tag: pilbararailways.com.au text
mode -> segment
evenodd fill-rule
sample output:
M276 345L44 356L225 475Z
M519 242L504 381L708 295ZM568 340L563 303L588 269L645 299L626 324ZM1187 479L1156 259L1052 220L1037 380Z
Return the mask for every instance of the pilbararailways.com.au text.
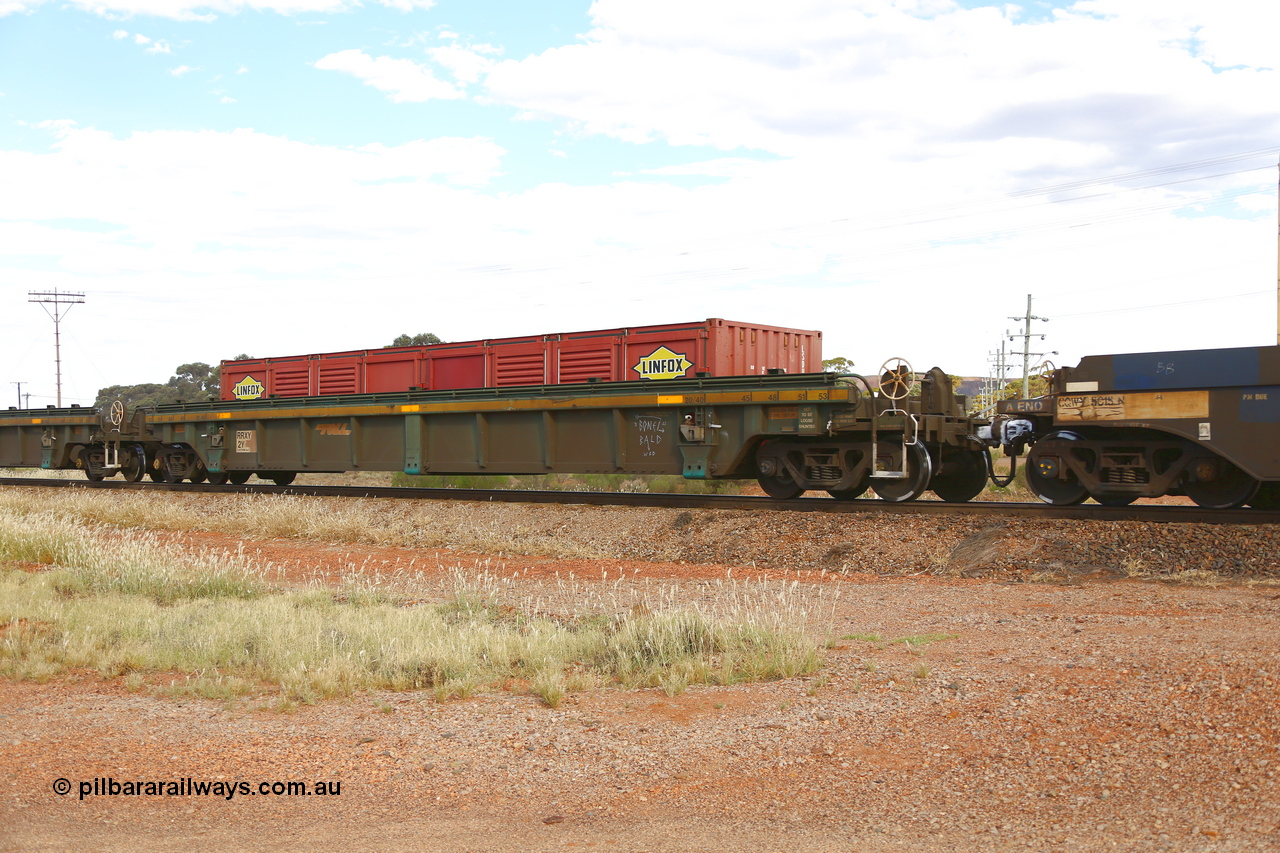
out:
M341 781L325 780L310 783L302 781L265 781L261 783L195 780L189 777L176 780L131 780L119 781L110 777L78 781L79 800L95 796L191 797L195 796L218 797L229 801L238 796L341 796ZM72 783L64 777L53 782L53 791L62 796L72 791Z

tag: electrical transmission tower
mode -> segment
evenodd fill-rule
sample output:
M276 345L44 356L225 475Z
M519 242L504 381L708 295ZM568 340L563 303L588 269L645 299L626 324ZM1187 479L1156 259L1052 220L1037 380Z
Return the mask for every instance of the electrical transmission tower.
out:
M29 292L29 302L41 303L45 311L53 319L55 326L55 361L57 392L57 405L60 409L62 405L61 384L60 323L62 319L74 304L83 303L85 294L61 292L55 288L52 292ZM49 309L48 304L54 305L53 310Z

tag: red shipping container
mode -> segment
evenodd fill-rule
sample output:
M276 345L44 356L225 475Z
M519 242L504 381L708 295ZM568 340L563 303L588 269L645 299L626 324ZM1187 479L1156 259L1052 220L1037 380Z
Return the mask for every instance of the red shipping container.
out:
M464 342L221 362L222 400L327 395L581 383L589 381L661 380L706 373L712 376L756 375L775 368L790 373L819 372L822 358L821 332L741 323L715 318L700 322Z

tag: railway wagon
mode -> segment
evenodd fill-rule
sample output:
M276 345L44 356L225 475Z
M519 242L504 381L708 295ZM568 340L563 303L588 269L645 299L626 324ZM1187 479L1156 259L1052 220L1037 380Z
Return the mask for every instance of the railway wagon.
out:
M787 499L807 490L823 490L840 499L856 498L869 488L886 501L913 500L931 489L946 500L968 501L984 488L990 465L984 444L974 436L981 425L966 413L946 374L935 368L919 379L902 361L887 364L878 383L859 376L819 374L682 379L666 383L630 382L182 404L130 411L118 400L100 412L79 408L0 412L0 466L83 470L91 481L119 473L129 480L244 482L254 473L284 485L298 473L372 470L449 474L589 473L680 474L690 479L755 478L769 495Z
M1004 401L999 405L995 428L1010 452L1029 444L1026 478L1029 486L1044 502L1060 505L1078 504L1090 496L1102 504L1125 505L1140 497L1184 495L1205 508L1232 508L1246 504L1263 509L1280 509L1280 346L1263 346L1190 351L1169 351L1084 357L1077 366L1059 369L1051 377L1051 393L1038 399Z
M822 332L713 319L704 321L416 346L230 361L221 362L221 399L260 399L275 396L306 396L581 383L591 381L664 380L701 375L722 376L755 375L781 370L791 374L821 370Z

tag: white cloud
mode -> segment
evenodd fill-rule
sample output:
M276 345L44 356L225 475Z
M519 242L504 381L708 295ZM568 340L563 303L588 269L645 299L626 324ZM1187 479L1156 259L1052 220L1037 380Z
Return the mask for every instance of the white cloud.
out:
M0 212L0 219L99 218L125 222L137 237L164 245L205 238L270 243L251 236L258 224L269 230L293 216L295 224L327 232L346 231L357 241L368 228L398 227L403 217L418 218L411 205L380 209L385 197L448 194L447 185L480 185L498 171L503 150L489 140L446 138L419 140L396 146L373 144L356 149L310 145L243 129L228 133L164 131L134 134L124 139L93 128L80 128L68 119L40 123L58 138L53 153L35 155L0 151ZM33 190L43 179L60 188L57 195L34 204ZM7 168L18 162L25 164L21 175Z
M1254 67L1216 75L1187 39L1198 34L1215 55L1241 61L1259 56L1226 36L1249 26L1195 25L1199 2L1131 3L1099 0L1060 12L1049 22L1021 26L994 8L963 9L950 2L908 5L872 0L834 4L820 0L795 0L781 16L773 4L716 0L690 4L674 0L598 0L591 9L595 27L580 42L526 58L496 63L485 78L488 99L516 107L527 117L559 121L580 134L604 134L635 143L661 139L678 145L747 148L789 156L852 157L859 160L955 158L968 146L985 146L1007 169L1035 168L1038 147L1056 147L1054 162L1040 167L1101 165L1156 146L1194 156L1209 132L1236 150L1260 147L1280 131L1273 106L1280 98L1280 76ZM1156 16L1166 6L1182 10L1177 21Z
M168 73L175 77L181 77L197 69L193 67L185 65L179 65L169 70Z
M146 48L145 53L150 54L171 54L171 48L166 40L155 40L141 33L135 33L132 37L134 44ZM112 35L112 39L119 40L129 38L129 33L124 30L115 30Z
M0 18L12 14L32 12L38 7L44 4L45 0L0 0Z
M1153 38L1183 47L1196 56L1218 67L1244 66L1275 69L1280 62L1273 36L1280 24L1280 6L1273 3L1258 3L1253 0L1216 0L1212 4L1195 0L1081 0L1074 8L1079 13L1093 14L1133 31L1148 33Z
M344 148L309 144L253 131L113 135L58 119L41 124L58 142L50 153L0 152L0 239L49 262L31 274L30 287L102 288L145 297L114 316L98 301L95 328L119 330L124 353L131 319L179 290L192 320L148 328L150 350L212 360L242 350L264 355L370 346L422 306L430 306L430 329L454 339L721 316L825 329L828 351L871 368L891 354L969 374L1032 291L1064 364L1090 351L1251 343L1273 335L1273 295L1147 315L1105 311L1274 289L1274 155L1048 193L1016 191L1276 146L1280 89L1255 36L1230 15L1187 0L1092 0L1025 25L1012 10L878 0L762 2L598 0L587 35L526 59L501 61L499 48L449 36L414 61L349 49L322 57L314 67L350 75L400 103L462 98L469 92L554 127L556 142L510 158L494 140L471 136ZM496 184L505 160L532 162L545 151L557 171L584 163L569 183L526 172ZM582 145L588 135L683 146ZM201 319L229 305L252 323L207 323ZM186 11L225 14L244 4L178 3ZM113 223L120 230L78 231L57 225L64 220ZM1268 169L1186 184L1193 175L1250 169L1262 162ZM332 75L315 75L321 86L355 88ZM502 140L513 148L521 142L518 127ZM115 371L101 385L133 379Z
M494 66L493 56L501 53L501 49L487 44L463 46L459 44L451 44L445 46L427 49L427 54L436 63L449 70L458 81L465 83L476 83Z
M52 131L56 137L61 138L72 132L78 126L76 121L69 119L60 119L58 120L47 120L36 123L36 127Z
M339 71L353 76L372 87L389 94L391 100L395 102L421 102L439 99L457 99L464 96L463 92L448 82L438 80L430 69L408 60L388 57L372 57L357 49L350 49L327 55L313 64L317 69Z

